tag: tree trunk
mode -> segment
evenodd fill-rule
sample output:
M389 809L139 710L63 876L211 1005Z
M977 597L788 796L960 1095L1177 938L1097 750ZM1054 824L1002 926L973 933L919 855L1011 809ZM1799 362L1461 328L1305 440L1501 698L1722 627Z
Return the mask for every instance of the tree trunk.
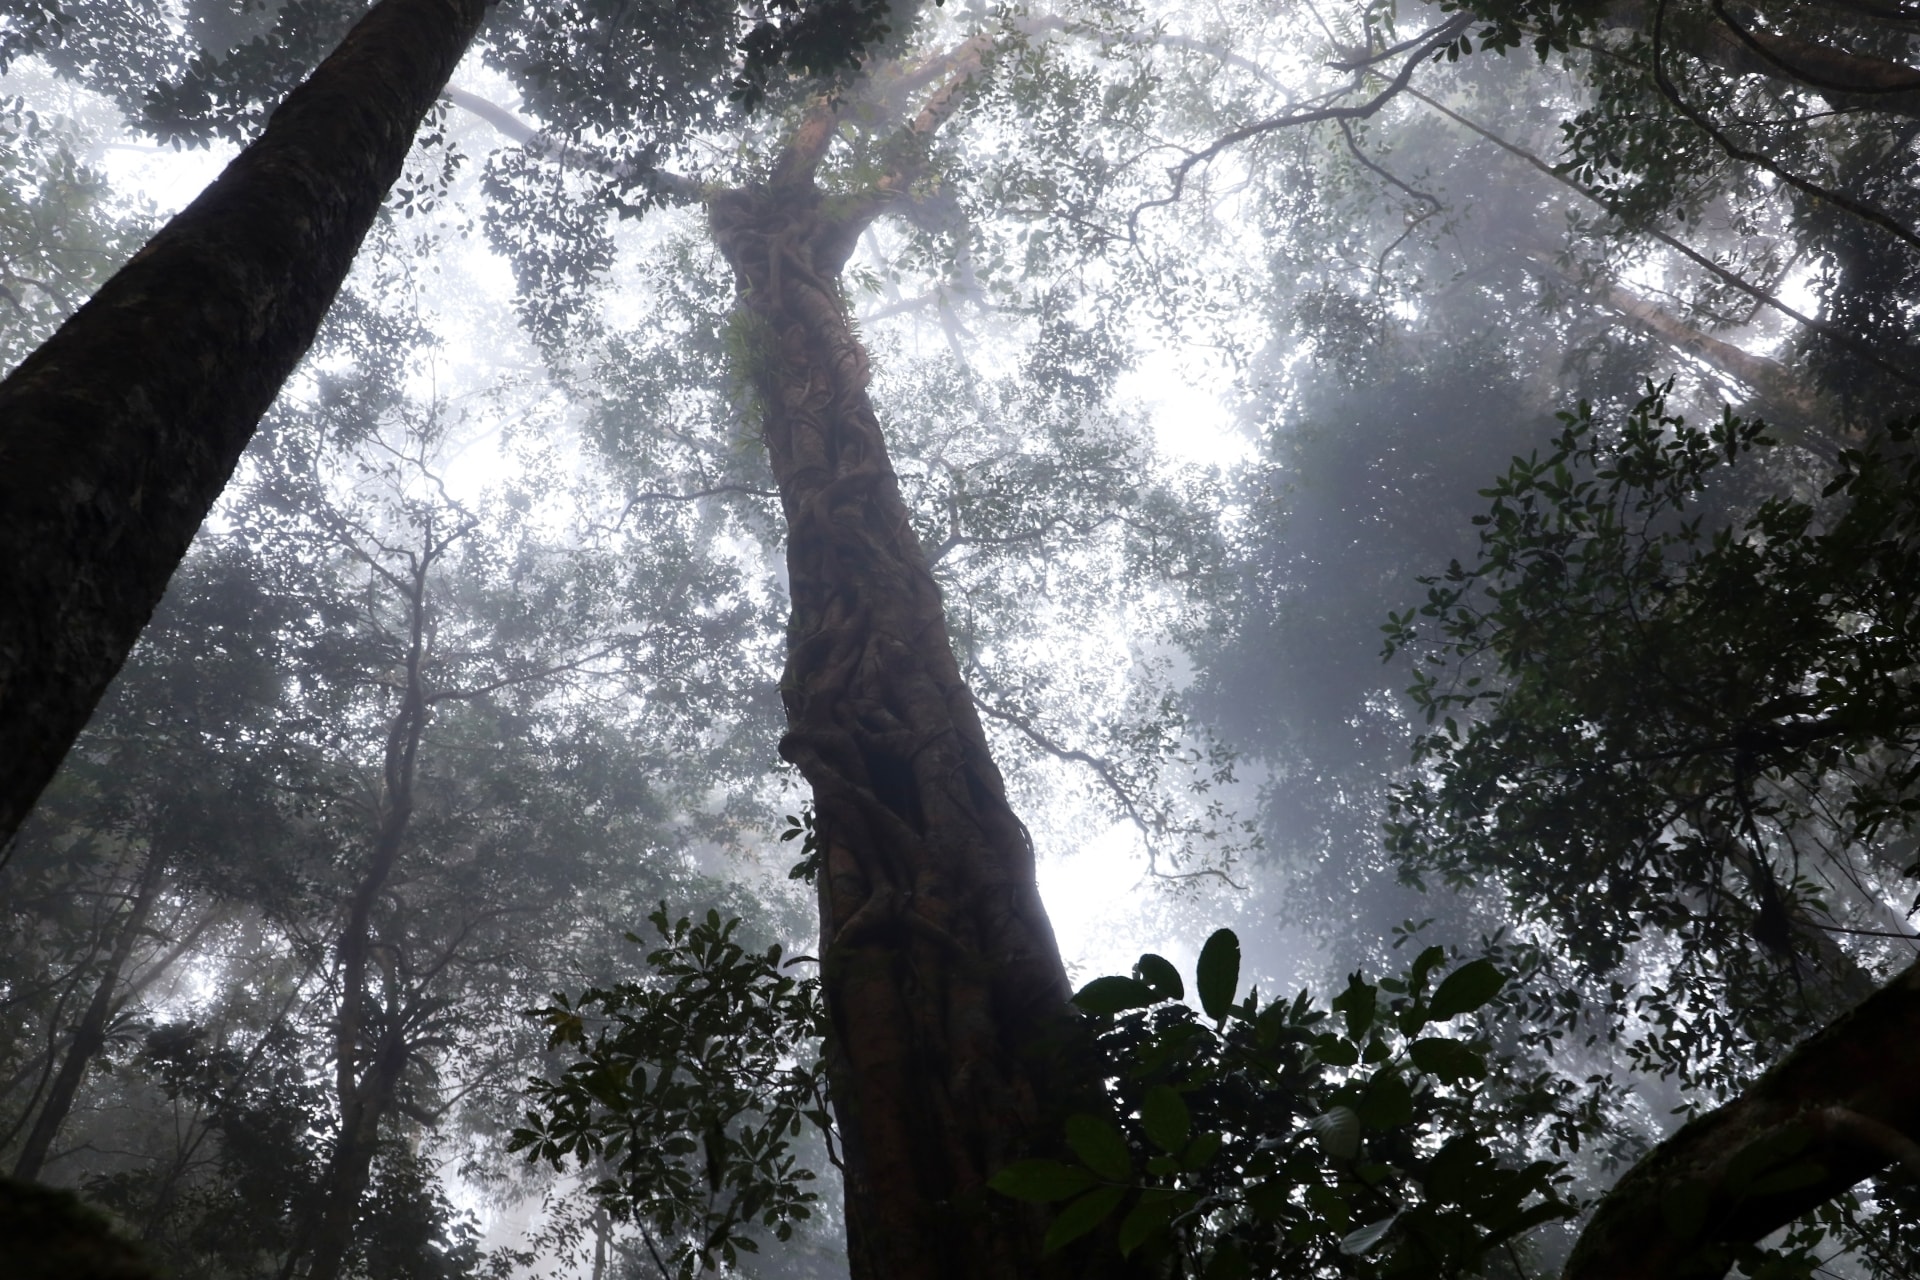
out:
M987 1191L986 1178L1039 1143L1052 1147L1069 1106L1101 1106L1067 1000L1070 987L1036 888L1031 840L1011 808L947 637L940 594L908 517L867 390L868 366L838 289L837 276L875 206L823 200L808 171L781 174L771 184L712 196L711 227L737 278L738 308L769 452L789 528L790 627L782 692L790 728L780 748L812 784L823 863L818 878L831 1092L844 1149L847 1226L852 1280L967 1280L1085 1273L1087 1262L1039 1259L1046 1215Z
M1573 288L1678 352L1699 359L1730 378L1746 385L1764 403L1785 413L1797 428L1791 431L1793 442L1811 447L1817 442L1798 426L1821 422L1827 415L1816 397L1803 388L1793 370L1771 358L1754 354L1691 325L1612 280L1600 277L1585 281L1559 263L1551 252L1530 248L1524 255L1539 273Z
M261 417L312 339L411 145L413 134L480 24L487 0L384 0L358 23L335 53L276 111L262 135L0 386L0 843L10 837L56 768L133 644Z
M29 1181L37 1179L71 1107L86 1070L105 1043L105 1032L115 1005L114 996L153 903L165 867L158 848L150 845L129 911L88 1006L74 1032L71 1043L22 1148L14 1169L14 1177Z
M360 1209L369 1181L381 1125L392 1106L396 1089L409 1053L397 1016L390 1020L363 1075L357 1078L349 1094L341 1099L341 1118L321 1192L322 1199L310 1231L305 1280L335 1280L341 1273L353 1244Z
M407 592L409 627L405 685L385 743L381 805L367 864L351 897L338 944L341 1002L334 1030L335 1084L340 1116L319 1203L305 1229L303 1242L289 1254L285 1275L307 1257L306 1280L336 1280L350 1250L382 1123L391 1109L410 1054L404 1005L391 964L386 967L384 1007L376 1035L368 1037L372 999L369 991L370 965L380 962L373 912L403 852L415 806L415 785L419 748L430 711L425 671L428 627L427 579L437 553L430 542L414 560Z
M1916 964L1853 1010L1801 1045L1733 1101L1689 1123L1655 1149L1613 1186L1582 1233L1563 1274L1564 1280L1715 1280L1731 1269L1733 1247L1753 1242L1892 1164L1901 1164L1908 1179L1920 1177L1920 964Z

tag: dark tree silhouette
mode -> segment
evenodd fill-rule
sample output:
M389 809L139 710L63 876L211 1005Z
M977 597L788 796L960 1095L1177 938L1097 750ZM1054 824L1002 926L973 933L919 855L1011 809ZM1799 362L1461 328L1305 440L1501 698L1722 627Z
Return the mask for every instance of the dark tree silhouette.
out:
M262 135L0 386L0 777L0 839L10 838L52 775L126 657L259 421L318 329L424 118L480 24L487 0L382 0L274 114Z

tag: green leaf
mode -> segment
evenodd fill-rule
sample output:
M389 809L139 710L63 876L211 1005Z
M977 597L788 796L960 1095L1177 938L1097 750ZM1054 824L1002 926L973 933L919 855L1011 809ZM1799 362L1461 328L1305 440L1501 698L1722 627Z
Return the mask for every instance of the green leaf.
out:
M1129 1256L1156 1233L1164 1229L1174 1215L1193 1203L1192 1196L1160 1189L1147 1191L1123 1221L1118 1234L1118 1246L1123 1256Z
M1126 1181L1132 1174L1132 1155L1119 1131L1107 1120L1087 1114L1079 1114L1068 1117L1065 1128L1068 1144L1085 1165L1101 1178L1116 1182Z
M1204 944L1197 963L1196 982L1202 1007L1208 1016L1216 1021L1223 1021L1231 1009L1237 988L1241 959L1240 943L1232 930L1223 928L1214 932Z
M1163 957L1152 953L1146 953L1141 956L1134 967L1134 977L1145 983L1158 999L1183 1000L1185 993L1184 984L1175 966Z
M1191 1121L1189 1109L1180 1094L1169 1086L1161 1085L1149 1090L1142 1103L1141 1112L1142 1125L1151 1140L1168 1152L1178 1152L1188 1139Z
M1295 1186L1289 1179L1275 1178L1258 1184L1248 1189L1245 1196L1247 1205L1256 1218L1269 1221L1278 1218L1292 1206Z
M1359 972L1350 975L1348 987L1330 1003L1332 1010L1345 1013L1349 1036L1357 1043L1373 1025L1378 995L1377 988L1363 980Z
M1068 1205L1052 1222L1043 1241L1042 1255L1050 1254L1089 1233L1117 1209L1128 1191L1123 1187L1104 1187L1093 1191Z
M1384 1070L1377 1073L1367 1087L1356 1109L1362 1122L1369 1128L1385 1131L1399 1128L1412 1122L1413 1100L1410 1087L1397 1071Z
M1437 945L1424 949L1416 959L1410 971L1410 986L1413 993L1418 994L1424 990L1427 979L1432 970L1445 960L1445 950Z
M1429 1015L1436 1022L1476 1010L1493 999L1505 982L1505 976L1488 960L1480 958L1463 966L1447 976L1435 991L1429 1007Z
M1223 1144L1224 1136L1218 1132L1204 1132L1194 1137L1181 1157L1181 1165L1187 1172L1196 1172L1206 1167L1213 1159Z
M1094 1014L1112 1014L1131 1009L1147 1007L1158 1002L1159 998L1147 984L1135 978L1116 976L1105 976L1093 980L1072 997L1072 1003L1086 1012Z
M1083 1168L1048 1159L1030 1159L1017 1162L1002 1169L989 1179L989 1188L1012 1198L1035 1203L1048 1203L1071 1198L1095 1185L1095 1178Z
M1326 1035L1313 1042L1314 1052L1321 1062L1334 1066L1352 1066L1359 1061L1361 1054L1360 1048L1351 1042L1333 1035Z
M1344 1106L1334 1106L1312 1120L1309 1127L1324 1150L1336 1159L1350 1160L1358 1154L1360 1143L1360 1119L1353 1109Z
M1462 1041L1436 1037L1416 1040L1409 1047L1409 1054L1415 1066L1449 1084L1456 1083L1464 1079L1478 1079L1486 1074L1486 1061Z
M1396 1214L1359 1228L1341 1239L1339 1249L1342 1254L1357 1256L1365 1253L1380 1243L1391 1230L1400 1215Z

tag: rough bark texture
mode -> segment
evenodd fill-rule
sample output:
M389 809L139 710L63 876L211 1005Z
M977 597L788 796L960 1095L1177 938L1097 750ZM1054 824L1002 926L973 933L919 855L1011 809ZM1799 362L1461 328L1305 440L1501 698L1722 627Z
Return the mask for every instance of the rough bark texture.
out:
M1582 1234L1563 1274L1565 1280L1716 1280L1731 1268L1735 1246L1751 1243L1896 1162L1907 1164L1906 1177L1920 1176L1920 967L1919 963L1799 1047L1735 1100L1683 1127L1625 1175L1606 1197Z
M1039 1259L1045 1215L985 1190L987 1177L1059 1131L1066 1107L1094 1104L1077 1050L1066 975L1037 891L1031 841L1010 806L946 634L940 594L907 514L868 393L868 366L837 287L837 274L875 206L823 200L804 161L777 167L770 185L720 194L709 202L716 240L736 272L745 342L789 529L790 625L782 690L790 728L780 747L812 784L823 860L819 876L824 979L832 1024L826 1054L844 1153L851 1275L857 1280L972 1280L1089 1272L1086 1260Z
M389 187L399 174L414 133L480 24L487 0L384 0L355 26L341 46L274 114L263 134L0 387L0 842L16 829L117 672L268 405L310 343Z

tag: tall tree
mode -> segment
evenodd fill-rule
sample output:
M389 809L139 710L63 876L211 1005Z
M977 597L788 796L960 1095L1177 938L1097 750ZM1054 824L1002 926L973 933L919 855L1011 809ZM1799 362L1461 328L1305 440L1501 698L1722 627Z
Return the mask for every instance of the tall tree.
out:
M1036 889L1032 844L1010 805L947 634L941 599L903 500L867 390L867 357L853 331L837 278L871 220L912 198L934 132L960 103L990 46L978 35L917 75L934 88L879 151L879 174L860 188L827 196L816 177L846 108L829 100L809 110L760 183L706 196L715 239L735 272L761 426L787 519L787 559L792 610L782 691L790 726L780 748L812 785L821 855L819 883L829 1076L844 1149L850 1258L854 1277L1031 1276L1041 1235L1034 1215L988 1197L985 1180L1093 1092L1075 1046L1066 974Z
M336 51L276 108L257 139L44 346L0 385L0 473L9 611L0 654L0 840L16 830L121 663L268 406L309 345L426 116L479 28L491 0L384 0L352 25ZM678 121L713 110L729 88L750 101L782 65L817 74L840 69L888 31L888 4L780 5L754 22L725 5L675 6L636 22L622 8L569 25L526 14L504 50L531 83L599 73L597 88L624 83L659 137L633 143L650 154L672 139ZM354 5L303 6L271 29L292 42L246 37L216 12L195 11L195 34L221 37L155 88L142 73L146 39L167 40L172 23L160 6L133 6L112 15L77 13L38 3L0 37L0 65L39 52L93 77L177 139L244 131L292 60L354 13ZM132 25L99 44L82 29L102 20Z
M120 666L269 404L311 341L425 116L482 20L486 0L385 0L358 23L337 51L277 111L265 133L0 386L0 534L7 618L0 645L0 840L18 827Z

